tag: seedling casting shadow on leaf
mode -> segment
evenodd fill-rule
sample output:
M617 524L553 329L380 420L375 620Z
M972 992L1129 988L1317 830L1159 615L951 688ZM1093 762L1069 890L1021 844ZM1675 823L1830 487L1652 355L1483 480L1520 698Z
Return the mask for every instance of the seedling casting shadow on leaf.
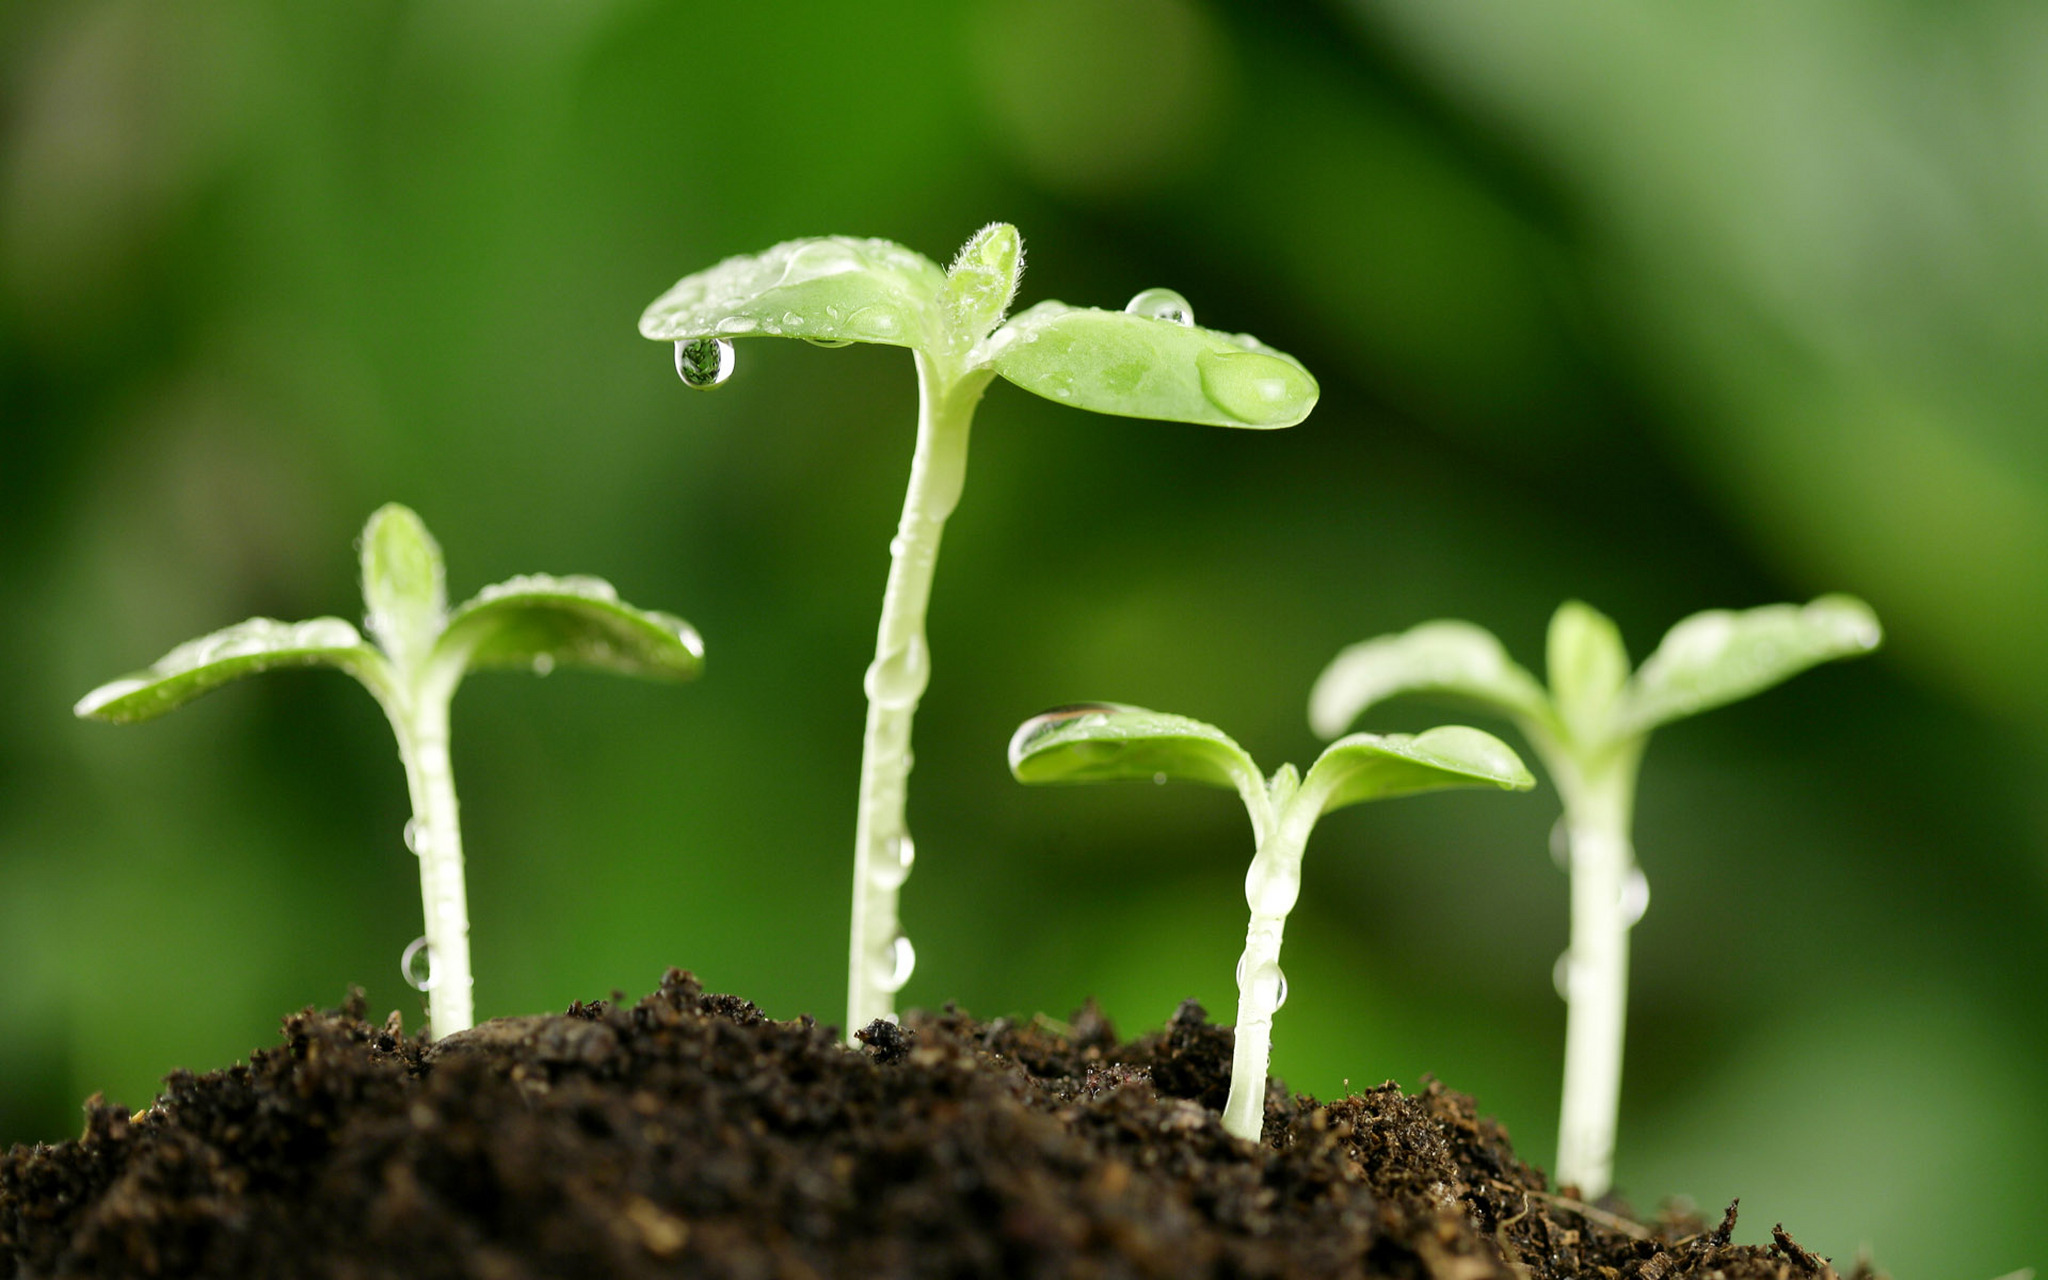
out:
M1278 428L1301 422L1317 400L1317 384L1298 362L1248 336L1196 328L1187 301L1168 289L1145 290L1120 313L1045 301L1004 322L1023 267L1022 241L1014 227L997 222L972 236L948 270L889 240L828 237L788 241L759 254L735 257L680 281L647 309L639 325L644 337L674 344L677 371L686 384L703 390L724 383L735 368L731 338L755 334L796 338L831 347L863 342L909 347L914 353L921 408L909 484L891 555L875 656L864 677L868 702L858 806L845 1035L894 1014L894 994L908 979L915 957L898 921L898 895L915 855L904 817L912 716L928 682L930 663L924 625L943 525L961 495L972 415L987 384L999 376L1043 397L1095 412L1229 427Z
M1866 653L1879 645L1882 630L1868 606L1851 597L1831 594L1808 604L1698 613L1676 624L1633 676L1616 625L1583 603L1567 602L1553 616L1548 639L1549 690L1510 658L1494 635L1467 622L1436 621L1345 648L1320 676L1311 695L1310 723L1325 738L1342 733L1370 706L1401 693L1430 693L1510 718L1534 747L1562 795L1571 882L1569 948L1559 963L1568 1010L1557 1180L1591 1200L1611 1187L1625 1019L1628 932L1648 902L1648 884L1635 864L1630 831L1636 771L1651 730L1671 721L1754 694L1820 662Z
M1227 1131L1252 1142L1261 1136L1273 1020L1288 991L1278 960L1286 918L1298 898L1304 845L1316 821L1326 812L1365 801L1456 787L1530 788L1534 780L1514 752L1496 738L1475 729L1447 725L1414 736L1354 734L1329 745L1302 777L1290 763L1266 778L1240 746L1213 726L1190 719L1117 704L1097 703L1054 708L1023 723L1010 741L1009 760L1014 777L1028 784L1171 778L1238 791L1251 820L1257 847L1244 883L1251 921L1237 970L1238 1002L1231 1083L1222 1121Z
M124 724L151 719L240 676L278 667L331 666L353 675L377 699L395 732L412 802L405 842L420 859L426 935L407 950L402 966L409 981L429 994L431 1030L442 1037L472 1026L473 1012L463 854L449 748L449 707L456 689L469 670L516 667L544 674L561 665L673 680L693 678L702 666L702 642L692 627L677 617L623 605L608 582L593 577L524 575L487 588L463 605L447 609L441 551L416 513L392 503L372 514L361 538L361 573L371 644L341 618L327 617L292 624L258 617L178 646L151 668L96 688L74 707L79 716ZM410 963L424 952L426 976L414 976Z

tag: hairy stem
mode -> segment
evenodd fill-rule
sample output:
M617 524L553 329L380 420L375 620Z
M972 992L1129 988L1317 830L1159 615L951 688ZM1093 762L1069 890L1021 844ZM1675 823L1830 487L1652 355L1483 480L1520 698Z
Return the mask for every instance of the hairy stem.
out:
M1635 862L1629 830L1636 752L1591 776L1558 775L1565 800L1570 856L1570 939L1565 966L1567 1010L1564 1080L1556 1174L1560 1186L1576 1186L1582 1198L1597 1199L1611 1187L1621 1081L1627 989L1629 918L1624 909L1624 891Z
M469 1028L473 1023L472 987L463 853L449 748L449 691L414 689L401 707L381 698L399 741L415 822L408 839L420 860L425 929L430 964L429 1017L433 1033L440 1038Z
M868 702L858 806L849 965L847 1037L879 1018L894 1019L894 994L909 976L907 941L899 945L898 893L909 871L912 846L904 819L912 719L931 672L924 622L944 523L957 503L964 479L969 432L975 407L991 375L984 372L959 376L948 365L920 350L916 355L920 392L919 426L909 485L897 533L890 543L891 561L873 661L864 677Z

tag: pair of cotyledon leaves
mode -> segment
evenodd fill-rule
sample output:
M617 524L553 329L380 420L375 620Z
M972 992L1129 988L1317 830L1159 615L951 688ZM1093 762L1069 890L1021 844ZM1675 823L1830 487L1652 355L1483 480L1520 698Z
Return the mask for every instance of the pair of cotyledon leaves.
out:
M351 673L388 704L404 705L421 688L433 687L445 698L470 669L514 668L541 671L574 665L645 677L684 679L699 673L703 643L689 624L669 614L640 610L620 602L610 583L589 576L524 575L490 587L452 610L447 607L441 550L415 513L393 503L372 514L361 540L361 570L371 644L346 620L329 616L293 623L257 617L180 645L148 669L103 685L77 703L78 715L122 723L151 719L229 681L270 668L329 665Z
M734 257L684 279L648 307L639 326L644 337L685 344L759 335L801 338L829 346L859 341L909 347L943 362L959 377L986 370L1040 396L1094 412L1232 427L1283 427L1302 421L1317 400L1318 385L1296 360L1247 336L1195 327L1184 305L1111 311L1044 301L1005 321L1022 266L1022 244L1014 227L999 223L982 229L964 247L950 270L892 241L833 236L789 241L757 254Z

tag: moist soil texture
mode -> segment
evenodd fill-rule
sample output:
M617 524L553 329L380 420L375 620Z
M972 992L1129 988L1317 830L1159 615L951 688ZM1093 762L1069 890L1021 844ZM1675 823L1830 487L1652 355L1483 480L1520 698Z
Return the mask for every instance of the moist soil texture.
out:
M1491 1280L1835 1277L1835 1269L1779 1229L1768 1247L1731 1245L1734 1207L1712 1225L1677 1211L1640 1223L1620 1204L1587 1205L1550 1190L1468 1098L1433 1083L1411 1096L1391 1084L1324 1104L1269 1082L1264 1140L1244 1143L1220 1128L1233 1036L1189 1001L1163 1030L1124 1044L1092 1008L1063 1023L978 1022L952 1009L869 1026L852 1049L814 1020L772 1021L738 997L705 994L691 975L673 969L645 1000L578 1003L561 1015L500 1019L434 1042L370 1020L359 992L339 1010L288 1016L282 1045L211 1075L177 1072L145 1112L88 1102L84 1136L55 1146L16 1146L0 1160L0 1276L361 1278L756 1277L1380 1277Z

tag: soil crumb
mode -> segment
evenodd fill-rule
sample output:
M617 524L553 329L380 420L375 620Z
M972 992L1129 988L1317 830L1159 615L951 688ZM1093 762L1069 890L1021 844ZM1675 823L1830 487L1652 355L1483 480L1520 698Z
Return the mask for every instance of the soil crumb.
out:
M1779 1229L1769 1247L1730 1245L1734 1207L1716 1229L1684 1214L1642 1224L1619 1204L1584 1205L1551 1191L1469 1099L1434 1083L1412 1096L1390 1084L1326 1104L1269 1083L1264 1142L1242 1143L1219 1127L1233 1037L1188 1001L1164 1029L1124 1044L1092 1005L1065 1022L978 1022L953 1009L864 1028L854 1049L814 1020L774 1021L740 998L705 993L691 974L673 969L645 1000L579 1002L560 1015L499 1019L436 1042L403 1034L397 1015L373 1024L358 992L337 1011L306 1010L284 1019L284 1044L207 1076L178 1071L144 1113L91 1101L80 1140L12 1149L0 1161L0 1276L536 1280L561 1277L1383 1277L1404 1280L1642 1280L1835 1278L1836 1270Z

